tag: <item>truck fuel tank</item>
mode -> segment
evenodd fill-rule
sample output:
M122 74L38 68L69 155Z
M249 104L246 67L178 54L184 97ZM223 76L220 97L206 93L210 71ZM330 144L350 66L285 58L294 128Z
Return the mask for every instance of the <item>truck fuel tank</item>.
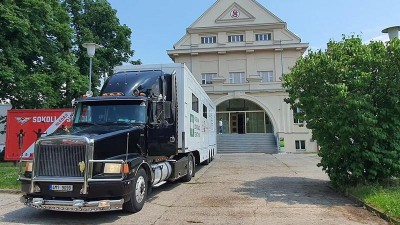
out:
M163 181L168 179L171 176L172 170L171 164L168 162L164 162L160 163L154 164L151 165L153 172L153 185L155 185Z

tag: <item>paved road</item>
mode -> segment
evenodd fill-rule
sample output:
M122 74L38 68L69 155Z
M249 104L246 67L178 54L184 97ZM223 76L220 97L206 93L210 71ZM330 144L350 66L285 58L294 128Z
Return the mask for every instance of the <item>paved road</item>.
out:
M25 207L18 202L19 195L5 194L0 194L0 224L139 224L143 225L150 224L158 225L179 224L248 224L252 225L279 224L321 224L325 225L336 224L387 224L387 223L329 188L327 176L316 165L320 159L315 155L307 154L301 155L293 154L289 155L245 154L228 154L219 156L208 166L198 167L196 176L190 183L169 183L155 189L149 198L143 210L136 214L130 215L119 212L92 213L94 214L44 211Z

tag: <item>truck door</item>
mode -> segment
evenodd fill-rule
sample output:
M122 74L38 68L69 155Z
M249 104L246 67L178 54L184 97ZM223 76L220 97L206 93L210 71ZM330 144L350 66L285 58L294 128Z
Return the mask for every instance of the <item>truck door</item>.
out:
M154 102L149 105L149 112L148 139L148 156L169 156L177 154L177 149L175 137L176 133L176 125L175 120L172 116L171 111L171 101L166 101L162 102Z

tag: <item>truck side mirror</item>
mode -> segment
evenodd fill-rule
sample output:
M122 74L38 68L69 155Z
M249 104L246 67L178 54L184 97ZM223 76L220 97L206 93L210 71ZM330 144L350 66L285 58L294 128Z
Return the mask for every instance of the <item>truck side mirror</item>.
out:
M151 106L149 110L149 123L153 125L157 125L160 124L163 111L163 106L162 102L152 102Z
M165 109L164 111L165 115L165 119L170 119L171 117L171 103L170 101L166 101L164 104Z

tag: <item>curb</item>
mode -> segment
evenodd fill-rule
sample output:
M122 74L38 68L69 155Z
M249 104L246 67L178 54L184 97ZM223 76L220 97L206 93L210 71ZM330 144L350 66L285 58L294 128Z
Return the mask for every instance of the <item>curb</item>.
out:
M371 205L370 205L367 203L358 198L357 197L350 194L345 194L345 196L346 196L353 201L357 202L357 204L359 204L365 208L369 211L373 213L383 219L392 224L399 225L400 225L400 220L393 218Z
M341 191L336 189L330 185L328 185L328 187L336 192L338 192L342 194L359 205L371 212L390 223L390 224L399 225L400 225L400 220L390 217L390 216L369 204L365 202L353 195L349 194L347 190L345 191Z

